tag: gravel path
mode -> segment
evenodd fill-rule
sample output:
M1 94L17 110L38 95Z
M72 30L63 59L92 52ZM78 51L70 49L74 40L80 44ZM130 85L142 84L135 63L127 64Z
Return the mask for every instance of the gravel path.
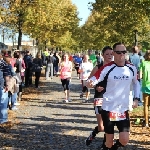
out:
M43 80L41 84L41 88L37 90L34 89L35 92L32 93L32 97L28 98L24 98L19 108L16 112L16 120L18 124L14 126L6 133L0 133L1 137L0 143L0 147L4 147L8 149L35 150L94 150L98 150L100 145L102 141L103 133L99 133L96 138L89 147L85 146L85 142L84 141L91 131L97 125L95 115L91 101L88 103L83 103L79 96L81 89L80 81L76 79L74 72L71 85L71 96L72 102L68 103L63 103L64 95L62 87L60 81L59 77L55 77L52 81L47 82ZM125 149L129 150L134 149L129 145ZM27 90L26 92L27 96L29 94ZM91 98L94 96L91 94Z

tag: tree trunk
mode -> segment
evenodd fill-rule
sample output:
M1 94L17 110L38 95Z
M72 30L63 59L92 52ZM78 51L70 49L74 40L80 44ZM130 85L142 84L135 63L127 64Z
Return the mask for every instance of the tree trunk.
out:
M37 47L39 45L39 41L37 37L35 40L37 42L35 43Z
M18 31L19 36L18 34L18 42L17 49L19 50L20 45L21 47L22 37L22 30L20 28Z
M46 50L47 47L47 41L44 42L45 48Z
M22 16L24 15L20 14L19 14L18 27L18 43L17 48L18 50L21 45L22 39Z

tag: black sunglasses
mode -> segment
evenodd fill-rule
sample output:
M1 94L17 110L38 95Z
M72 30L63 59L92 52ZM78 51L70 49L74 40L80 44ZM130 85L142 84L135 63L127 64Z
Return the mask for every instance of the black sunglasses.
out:
M121 54L124 54L128 52L125 50L123 51L114 51L115 53L119 54L123 53Z

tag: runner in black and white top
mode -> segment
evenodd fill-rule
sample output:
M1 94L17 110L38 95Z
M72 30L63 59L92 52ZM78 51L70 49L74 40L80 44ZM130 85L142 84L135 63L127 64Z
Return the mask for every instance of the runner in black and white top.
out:
M98 132L103 132L104 128L103 126L103 122L101 116L102 107L101 109L102 103L102 101L104 92L104 88L102 88L106 85L103 85L103 82L101 82L97 84L95 88L94 101L94 108L97 119L98 126L96 126L94 130L91 132L89 136L86 140L86 145L89 146L94 138L95 138L96 134L100 133ZM99 69L104 65L105 65L111 62L112 60L112 48L110 46L105 46L102 50L102 52L103 60L105 60L96 66L94 68L91 73L89 78L93 76L98 70ZM105 134L104 136L103 145L105 141Z
M105 92L103 95L102 112L102 114L101 112L104 128L104 129L106 136L106 141L103 150L109 150L112 148L115 150L117 150L119 146L124 146L128 143L129 139L130 121L128 111L129 105L129 101L130 85L133 84L134 96L133 108L138 106L138 102L140 90L140 86L138 81L137 78L137 72L136 67L131 64L126 64L125 59L126 48L123 44L119 43L115 43L117 44L114 44L113 49L114 61L107 64L102 67L96 72L94 76L90 78L87 82L87 87L92 87L99 83L99 82L103 81L105 86L104 88ZM114 130L114 126L116 125L119 131L119 139L113 146Z

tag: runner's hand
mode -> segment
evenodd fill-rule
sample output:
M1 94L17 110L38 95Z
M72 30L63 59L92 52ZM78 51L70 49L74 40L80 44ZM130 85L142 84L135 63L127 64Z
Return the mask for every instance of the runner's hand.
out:
M96 89L99 93L100 92L104 90L104 88L99 86L97 86Z
M68 77L67 80L71 80L71 77Z
M88 88L92 88L93 86L93 81L92 80L88 80L86 83L86 85Z
M138 106L138 100L134 100L133 103L132 108L137 108Z

